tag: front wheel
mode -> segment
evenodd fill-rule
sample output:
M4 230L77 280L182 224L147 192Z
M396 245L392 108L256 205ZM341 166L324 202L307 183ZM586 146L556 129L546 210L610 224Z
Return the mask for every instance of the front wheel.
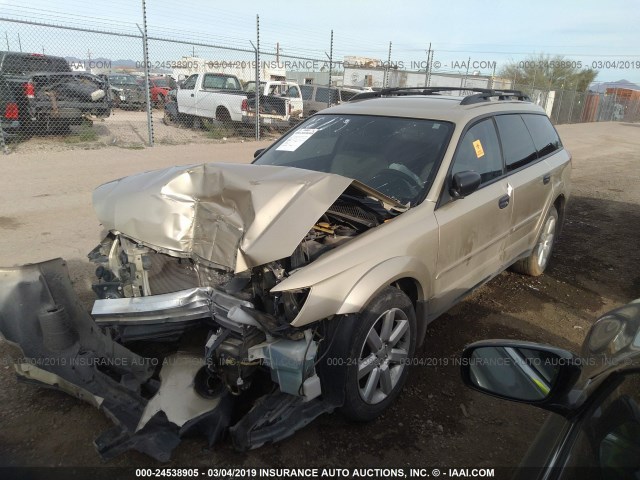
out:
M535 246L531 254L527 257L516 262L512 267L514 271L532 276L538 276L543 274L549 263L553 250L558 229L558 213L555 207L551 206L548 213Z
M379 416L398 396L405 382L408 371L408 364L414 353L416 341L416 321L414 308L410 300L400 289L387 287L365 307L358 317L359 324L353 332L346 371L345 400L342 411L348 418L359 421L370 421Z
M165 97L164 95L159 93L157 96L155 103L155 107L159 109L164 108L165 100L166 102Z

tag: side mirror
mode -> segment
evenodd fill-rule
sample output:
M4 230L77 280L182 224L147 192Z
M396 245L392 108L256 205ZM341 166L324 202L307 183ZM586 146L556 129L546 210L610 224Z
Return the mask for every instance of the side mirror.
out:
M265 149L263 148L264 149L259 149L254 152L254 159L258 157Z
M465 171L454 174L451 180L450 193L453 199L461 199L469 195L477 190L481 183L481 177L479 173L474 171Z
M571 353L554 347L528 342L518 342L506 340L490 340L475 343L466 347L462 354L461 371L463 382L472 389L497 397L513 401L529 403L562 414L566 413L570 408L566 395L574 385L581 372L580 361Z

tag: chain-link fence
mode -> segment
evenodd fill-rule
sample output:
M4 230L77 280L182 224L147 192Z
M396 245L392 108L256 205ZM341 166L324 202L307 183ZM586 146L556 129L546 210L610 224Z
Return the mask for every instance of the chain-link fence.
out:
M0 42L7 43L0 53L0 148L8 151L36 139L45 143L48 149L75 147L96 148L110 144L130 149L161 144L224 141L232 137L257 139L277 134L311 114L365 90L400 87L435 87L519 89L544 109L555 124L601 121L640 121L640 92L623 88L601 88L594 92L540 85L521 85L496 75L496 65L486 61L485 71L470 71L471 58L458 70L442 67L432 47L406 61L407 54L390 42L380 41L363 51L353 51L354 40L346 36L347 47L335 42L333 32L321 35L298 28L315 47L300 45L286 36L296 27L275 22L264 25L257 16L249 22L235 18L223 18L219 21L238 22L239 38L194 33L187 28L147 28L148 9L145 0L118 4L123 18L134 19L121 22L72 14L58 15L43 10L36 21L15 5L0 14ZM178 9L160 13L174 16Z

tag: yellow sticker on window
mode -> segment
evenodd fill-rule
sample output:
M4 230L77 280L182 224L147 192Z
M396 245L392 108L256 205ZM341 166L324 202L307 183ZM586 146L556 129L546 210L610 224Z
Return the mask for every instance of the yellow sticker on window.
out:
M480 158L484 156L484 151L480 140L477 140L473 142L473 147L474 147L477 158Z

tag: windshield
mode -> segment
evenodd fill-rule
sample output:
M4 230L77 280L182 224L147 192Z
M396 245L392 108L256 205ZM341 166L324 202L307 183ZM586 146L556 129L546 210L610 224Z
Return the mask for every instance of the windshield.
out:
M137 85L137 81L134 77L124 76L109 76L109 83L113 85Z
M356 115L331 115L325 114L312 117L278 141L260 156L254 163L264 165L288 166L337 174L358 180L404 204L415 204L430 186L440 161L446 149L453 127L451 123L432 120Z

